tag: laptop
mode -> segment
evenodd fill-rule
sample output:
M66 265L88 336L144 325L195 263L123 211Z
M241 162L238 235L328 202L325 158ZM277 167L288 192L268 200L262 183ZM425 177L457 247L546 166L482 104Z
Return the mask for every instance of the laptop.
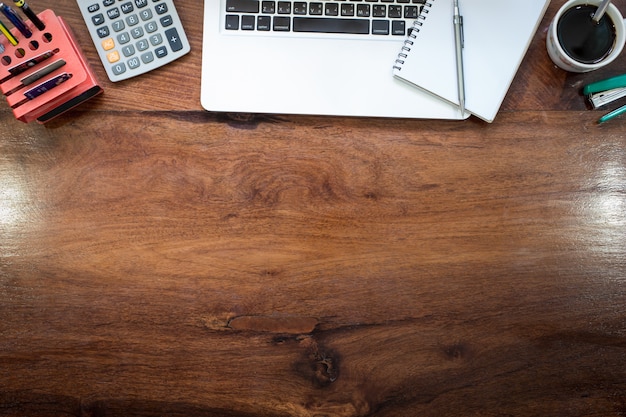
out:
M291 1L244 0L204 0L204 13L201 104L207 111L224 112L411 118L446 119L462 119L467 117L455 106L408 85L393 76L393 65L413 23L422 9L425 0Z

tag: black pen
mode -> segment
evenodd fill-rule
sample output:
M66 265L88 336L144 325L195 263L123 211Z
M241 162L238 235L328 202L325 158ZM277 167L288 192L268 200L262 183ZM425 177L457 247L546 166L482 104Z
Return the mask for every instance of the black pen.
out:
M32 10L24 0L17 0L13 3L22 10L22 11L40 31L45 29L45 25L38 17L36 13L32 11Z

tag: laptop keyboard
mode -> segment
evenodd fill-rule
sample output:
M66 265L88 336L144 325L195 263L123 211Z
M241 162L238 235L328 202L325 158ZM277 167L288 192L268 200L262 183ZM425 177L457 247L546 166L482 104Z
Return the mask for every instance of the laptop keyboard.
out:
M267 32L318 33L391 36L405 36L412 20L416 19L427 0L362 0L320 1L277 1L255 0L226 0L224 27L227 31Z

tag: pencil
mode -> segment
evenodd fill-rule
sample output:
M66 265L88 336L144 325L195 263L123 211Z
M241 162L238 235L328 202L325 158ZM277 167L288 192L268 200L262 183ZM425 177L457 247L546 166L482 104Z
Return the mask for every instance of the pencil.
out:
M3 23L0 20L0 30L13 46L16 46L18 43L18 41Z

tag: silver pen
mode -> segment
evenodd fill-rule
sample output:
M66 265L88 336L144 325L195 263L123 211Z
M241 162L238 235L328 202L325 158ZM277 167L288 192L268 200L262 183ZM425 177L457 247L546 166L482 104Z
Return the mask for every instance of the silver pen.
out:
M464 80L463 57L462 51L464 46L463 31L463 19L459 11L458 0L454 0L454 10L453 19L455 35L456 63L457 78L459 105L461 112L465 113L465 93Z

